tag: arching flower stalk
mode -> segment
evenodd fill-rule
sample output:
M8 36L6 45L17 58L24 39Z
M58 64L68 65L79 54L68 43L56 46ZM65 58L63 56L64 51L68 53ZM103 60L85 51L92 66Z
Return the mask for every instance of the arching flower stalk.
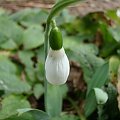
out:
M65 83L66 82L69 75L70 68L69 61L64 50L63 46L63 42L62 35L60 31L56 25L54 25L50 32L49 40L50 46L50 48L45 62L45 66L46 78L48 82L54 85L60 85Z

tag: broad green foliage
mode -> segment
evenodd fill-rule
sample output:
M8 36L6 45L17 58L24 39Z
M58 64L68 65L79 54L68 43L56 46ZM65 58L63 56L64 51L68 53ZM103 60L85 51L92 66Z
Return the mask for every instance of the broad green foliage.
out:
M13 74L17 73L17 66L11 61L9 60L11 59L7 59L9 58L3 55L0 55L0 71L5 72L3 73L8 73Z
M17 114L17 109L28 108L30 107L30 105L28 101L26 100L25 99L23 96L16 96L12 95L7 97L3 100L2 101L2 110L0 112L0 120L5 120L7 118L11 117L13 115Z
M31 9L27 8L29 9L22 10L18 12L11 15L11 18L17 22L21 23L22 25L27 27L33 25L39 25L46 22L46 21L48 14L46 11L38 9Z
M13 22L10 18L5 16L6 17L0 17L0 34L1 34L0 36L1 40L0 38L1 48L6 49L11 49L9 50L14 49L18 48L18 46L22 44L22 40L23 34L22 28L21 28L16 24L18 23Z
M19 109L17 111L18 112L18 116L21 116L24 115L24 114L29 113L31 115L31 118L30 119L32 120L32 119L34 119L34 120L50 120L49 116L45 112L36 109L30 109L31 108ZM31 118L33 118L31 119Z
M16 115L11 116L10 118L4 120L19 120L17 119L22 120L50 120L49 116L44 112L36 109L26 108L22 108L24 109L19 109L15 110L17 111Z
M18 56L20 60L22 63L23 64L26 66L24 67L33 68L32 56L33 58L34 56L34 52L30 51L19 51L18 54Z
M108 78L109 68L108 63L105 64L101 66L101 67L97 69L88 85L87 96L86 95L85 108L85 112L86 116L88 116L95 110L97 106L95 96L93 89L96 87L100 88L106 83Z
M34 89L33 87L33 92L36 98L39 99L40 97L44 92L44 87L40 84L35 84Z
M117 42L120 42L120 33L119 35L120 31L120 28L116 26L116 27L111 28L113 27L111 27L108 29L110 33Z
M62 104L62 100L65 95L66 95L67 89L65 85L59 86L54 86L49 84L48 89L49 90L47 96L47 111L50 117L56 117L60 115L61 113L62 107L61 109Z
M116 83L118 64L119 66L120 44L120 18L117 17L115 10L98 13L91 13L83 17L77 17L73 15L69 14L69 11L65 10L56 17L56 21L58 26L62 32L63 38L63 45L65 49L67 55L70 61L77 62L80 66L83 77L79 79L83 79L86 84L84 92L76 89L76 91L70 88L74 86L72 82L74 82L77 84L73 78L73 81L68 81L68 84L63 86L56 86L48 85L47 104L47 110L48 116L45 112L34 109L31 108L32 103L31 96L38 105L38 108L45 109L40 105L43 104L44 84L43 85L44 79L44 36L45 24L49 13L44 10L34 8L34 9L27 8L14 13L11 13L0 8L0 97L1 101L0 120L87 120L87 116L90 116L89 120L93 120L92 116L96 116L96 112L93 114L97 107L95 96L93 89L97 87L98 88L104 88L108 95L108 102L102 107L105 107L102 112L104 120L116 120L120 119L119 111L117 107L117 92L116 88L111 83ZM63 102L63 98L67 101L67 97L71 97L72 93L75 98L73 96L73 107L68 101L65 103L65 107L67 106L70 108L63 108L65 113L61 113ZM54 10L59 7L64 3L67 5L75 0L61 0L60 4L55 6ZM111 56L117 59L115 63L113 59L111 63ZM82 108L78 103L84 104ZM86 119L82 119L81 115L85 117ZM103 86L108 84L107 88ZM53 10L54 15L57 14ZM80 82L77 86L81 86ZM73 113L77 115L70 115ZM78 108L76 109L75 104Z
M20 93L29 92L31 88L31 87L27 82L23 81L21 81L21 79L17 76L13 74L13 75L9 73L7 73L1 72L0 75L0 90L5 90L6 92L15 93Z
M43 44L44 36L42 28L38 26L32 26L26 30L25 31L23 37L23 43L24 49L28 49L26 50L31 49L32 49L37 47Z

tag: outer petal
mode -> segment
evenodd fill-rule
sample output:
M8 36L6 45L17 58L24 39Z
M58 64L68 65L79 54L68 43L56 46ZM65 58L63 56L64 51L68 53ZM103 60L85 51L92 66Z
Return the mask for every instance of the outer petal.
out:
M59 49L61 50L54 50L50 49L46 60L45 65L46 77L49 83L56 85L64 84L67 80L69 74L70 68L69 61L67 57L63 48Z

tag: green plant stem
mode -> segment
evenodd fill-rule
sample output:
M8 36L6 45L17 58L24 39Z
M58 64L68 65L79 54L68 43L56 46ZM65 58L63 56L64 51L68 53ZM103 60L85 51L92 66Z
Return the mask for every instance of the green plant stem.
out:
M45 62L47 57L48 51L48 37L49 29L49 25L46 25L45 37L44 46L45 60ZM45 104L44 102L45 106L45 110L47 111L47 87L48 89L47 85L48 87L47 83L48 84L45 76L44 78L44 89L45 87L44 94L44 100ZM44 69L44 71L45 71L45 70Z
M102 111L103 105L99 105L97 106L98 114L98 120L103 120L102 115Z
M58 27L56 25L56 24L55 20L50 21L52 22L52 28Z

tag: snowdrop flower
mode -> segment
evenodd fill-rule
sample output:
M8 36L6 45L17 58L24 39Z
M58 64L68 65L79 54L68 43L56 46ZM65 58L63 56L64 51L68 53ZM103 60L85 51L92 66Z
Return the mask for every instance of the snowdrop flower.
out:
M50 34L49 39L50 48L45 62L45 66L46 78L48 81L50 83L54 85L60 85L65 83L66 82L69 75L70 68L69 61L64 50L63 45L63 41L61 31L57 28L59 27L54 26L51 30Z

